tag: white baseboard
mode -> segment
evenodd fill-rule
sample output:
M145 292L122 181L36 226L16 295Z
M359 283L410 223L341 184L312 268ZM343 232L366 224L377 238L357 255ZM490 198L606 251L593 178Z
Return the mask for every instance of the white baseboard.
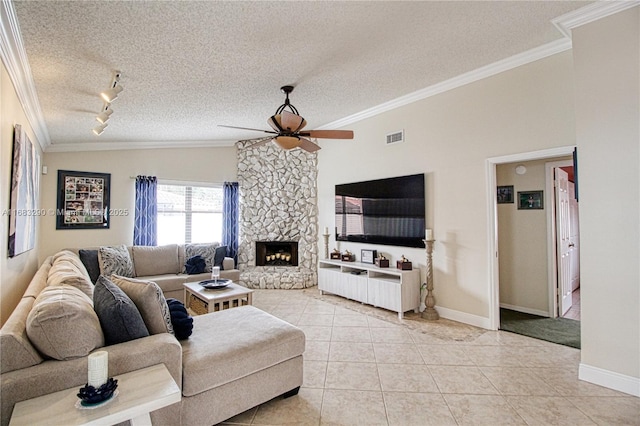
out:
M629 376L595 367L581 363L579 367L579 379L598 385L629 394L633 396L640 397L640 378Z
M500 303L500 308L503 308L515 311L534 315L546 317L549 317L549 312L545 311L529 308L518 306L502 303Z
M441 307L435 306L436 309L440 317L451 320L467 324L486 329L491 330L490 322L488 318L466 313L459 311Z

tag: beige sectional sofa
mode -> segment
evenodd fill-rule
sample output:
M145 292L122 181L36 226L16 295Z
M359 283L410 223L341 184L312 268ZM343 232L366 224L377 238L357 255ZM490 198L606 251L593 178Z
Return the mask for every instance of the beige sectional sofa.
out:
M185 265L187 258L187 244L170 244L161 246L126 246L133 264L133 277L154 282L160 286L166 298L175 298L184 303L184 289L183 285L185 282L202 281L211 277L211 272L189 275L185 273ZM220 277L235 282L240 281L240 271L235 268L233 259L226 256L222 262ZM69 251L79 254L81 249L73 248ZM206 244L213 248L218 247L219 243ZM83 250L99 250L99 247L91 247Z
M66 295L71 295L82 304L93 303L85 293L92 291L89 275L76 255L67 250L46 259L35 275L18 305L0 331L0 362L1 426L9 424L13 407L17 402L68 388L81 387L87 382L87 354L99 350L106 350L109 355L109 377L163 363L182 391L182 402L151 412L153 425L214 425L275 397L294 395L302 382L303 369L302 356L305 346L305 335L300 329L252 306L244 306L194 317L193 331L189 339L178 341L170 332L163 332L104 347L101 330L96 330L93 308L76 313L74 303L65 306L63 314L55 317L55 327L46 327L46 319L39 320L41 330L52 335L43 336L55 346L54 350L42 347L42 337L33 334L34 312L39 312L42 294L54 292L63 306ZM52 353L57 354L58 359L52 359ZM57 339L50 328L59 334Z

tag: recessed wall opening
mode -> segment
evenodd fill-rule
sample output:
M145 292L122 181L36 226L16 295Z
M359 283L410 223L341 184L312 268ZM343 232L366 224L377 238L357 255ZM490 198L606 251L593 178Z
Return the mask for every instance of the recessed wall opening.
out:
M256 266L298 266L298 241L256 241Z

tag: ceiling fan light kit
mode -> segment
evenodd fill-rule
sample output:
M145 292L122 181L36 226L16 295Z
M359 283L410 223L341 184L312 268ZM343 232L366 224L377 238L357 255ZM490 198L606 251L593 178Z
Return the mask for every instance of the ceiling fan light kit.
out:
M121 75L120 71L115 71L110 88L100 93L100 97L105 103L102 111L96 116L96 120L102 124L92 130L94 134L98 136L102 134L107 125L107 123L114 111L110 108L110 104L117 99L119 94L123 91L123 87L119 83Z
M286 95L285 102L279 106L274 115L267 119L267 123L274 131L222 125L218 125L222 127L245 130L256 131L276 135L272 137L264 137L249 139L246 141L256 141L251 147L257 147L273 141L280 147L287 150L298 147L310 153L318 151L320 148L315 141L312 141L307 138L348 139L353 139L353 131L347 130L312 130L301 132L307 123L305 119L299 115L298 110L290 103L289 94L293 91L294 86L289 85L281 87L281 91Z

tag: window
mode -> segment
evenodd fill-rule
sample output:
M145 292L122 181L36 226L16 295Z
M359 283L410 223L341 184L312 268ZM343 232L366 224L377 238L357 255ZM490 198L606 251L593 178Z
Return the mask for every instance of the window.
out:
M214 187L190 185L158 184L157 192L158 214L158 245L177 243L177 244L192 243L221 242L222 232L223 191L222 187Z

